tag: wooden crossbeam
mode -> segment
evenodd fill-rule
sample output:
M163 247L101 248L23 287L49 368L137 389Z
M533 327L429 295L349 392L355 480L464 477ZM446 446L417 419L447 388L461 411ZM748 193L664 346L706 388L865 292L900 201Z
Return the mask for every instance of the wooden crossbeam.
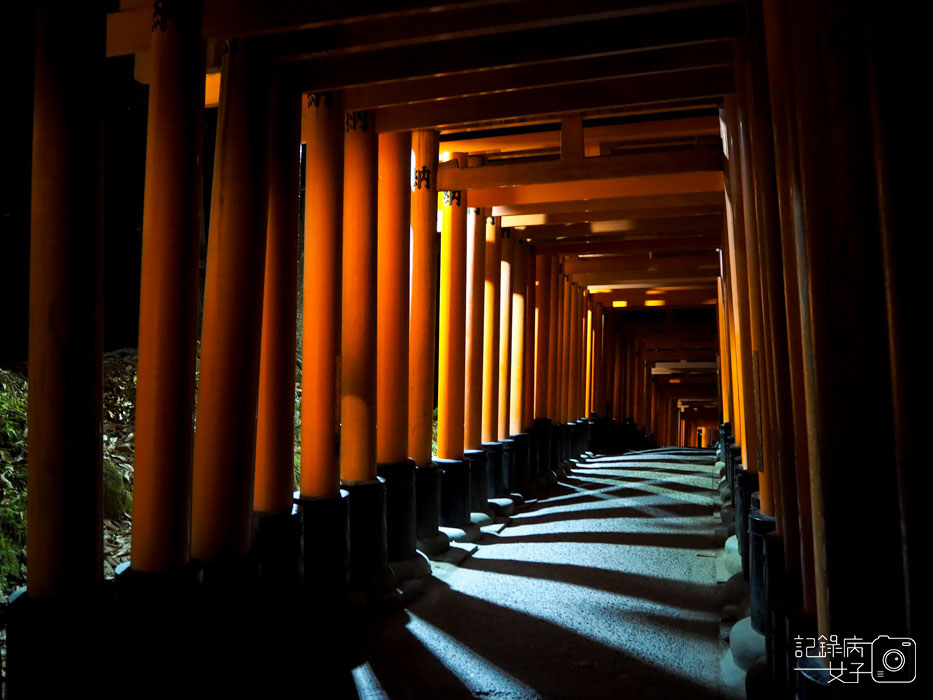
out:
M723 185L722 173L717 171L683 172L668 174L581 180L557 183L536 184L513 187L475 189L470 191L470 207L494 207L508 205L540 205L550 202L564 202L591 199L708 193L721 193Z
M720 236L677 236L675 237L644 238L620 240L607 242L589 241L578 243L561 241L535 244L535 251L539 254L559 254L568 255L591 254L612 254L616 255L633 254L643 254L647 252L676 251L681 252L692 251L713 250L721 244Z
M712 146L693 149L640 153L641 154L584 158L562 158L544 162L497 164L475 167L459 168L456 160L446 163L438 169L438 190L471 190L584 180L593 180L689 172L722 172L722 150ZM582 138L579 145L582 154Z
M537 217L544 215L546 219L534 219L540 223L561 223L560 215L577 216L606 212L614 219L637 218L665 218L695 214L711 215L721 214L724 204L722 191L694 191L674 194L624 195L617 194L606 197L581 197L574 199L567 197L553 201L533 201L529 203L502 203L493 205L492 216L503 217L502 226L506 226L505 218L530 215ZM509 219L508 226L534 225L534 223ZM570 222L580 220L575 218L569 218Z
M708 270L719 271L719 259L717 254L695 254L687 255L658 257L638 256L610 256L590 258L575 256L566 259L563 264L563 273L571 275L592 273L639 272L668 271L704 272Z
M584 126L584 144L587 152L594 150L598 153L599 144L604 141L619 142L670 139L694 136L720 134L719 118L702 116L698 117L685 117L601 126ZM552 130L495 135L479 132L452 133L441 137L441 148L450 152L465 152L473 154L500 153L513 151L559 149L560 143L560 124L555 122Z
M490 93L465 97L380 108L375 112L378 131L413 130L431 128L448 128L475 123L586 111L697 98L717 98L733 91L733 76L731 67L687 68L659 74L617 77L560 85Z
M707 305L711 292L702 290L689 290L667 293L663 295L648 294L652 289L635 289L622 291L610 295L600 294L592 296L594 301L601 299L605 307L621 311L651 308L701 308ZM659 300L666 302L663 307L646 306L645 301L655 302ZM624 302L626 306L612 306L616 302ZM712 290L713 296L716 290Z

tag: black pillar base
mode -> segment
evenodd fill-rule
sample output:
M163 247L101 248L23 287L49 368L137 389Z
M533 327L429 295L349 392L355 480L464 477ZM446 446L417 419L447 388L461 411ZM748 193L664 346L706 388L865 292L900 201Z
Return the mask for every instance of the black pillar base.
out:
M348 587L350 575L349 492L342 488L338 496L330 498L297 498L296 502L302 514L303 538L303 580L305 588L314 593L340 593Z
M500 496L507 497L515 491L515 472L514 468L515 452L515 445L513 440L507 438L499 441L502 445L502 455L501 464L503 484L503 491Z
M303 569L302 554L302 516L297 505L293 505L291 512L285 513L272 513L254 512L252 523L252 556L256 562L261 583L277 586L296 587L300 584Z
M735 473L734 503L735 507L735 521L739 552L742 558L742 569L744 578L749 581L749 551L748 518L751 508L751 494L758 489L758 474L738 467Z
M502 465L503 445L499 442L492 442L490 443L483 443L482 447L486 455L487 473L487 499L498 498L503 497L506 493L506 487Z
M31 598L22 587L10 597L7 615L7 671L5 697L14 700L19 698L64 697L74 694L74 689L79 687L93 695L107 691L111 661L103 656L110 621L102 585L100 590L66 600L46 600Z
M536 485L539 491L545 489L549 482L547 477L551 472L551 442L552 438L551 421L547 418L535 418L534 423L537 438L536 439L537 454L536 463L537 468L536 475Z
M530 438L529 434L524 432L509 436L513 442L512 475L512 481L510 493L520 493L523 497L529 494L528 482L528 476L530 445Z
M769 614L766 596L766 589L764 563L764 537L775 529L777 520L772 516L766 515L756 508L750 511L749 516L749 587L752 627L761 634L766 634L767 619Z
M393 562L403 562L415 556L417 545L416 517L415 465L413 459L400 462L377 465L377 475L385 480L386 488L386 532L388 561Z
M469 463L470 477L470 512L475 513L489 513L488 496L488 481L486 451L481 450L465 450L464 459Z
M538 489L538 483L539 469L538 460L540 433L536 427L530 426L525 431L528 436L528 463L526 473L526 487L529 497L534 497Z
M356 585L367 591L379 591L395 586L391 572L388 568L388 558L386 528L386 493L385 480L378 477L375 481L357 482L343 482L343 488L349 492L350 550L350 564L351 584Z
M449 550L449 538L443 533L439 531L441 503L441 475L437 467L433 465L418 465L415 469L417 524L417 548L431 557Z
M441 492L440 525L446 527L463 528L471 524L470 513L471 496L470 491L471 484L470 465L468 461L461 459L435 459L434 462L439 472L441 480Z

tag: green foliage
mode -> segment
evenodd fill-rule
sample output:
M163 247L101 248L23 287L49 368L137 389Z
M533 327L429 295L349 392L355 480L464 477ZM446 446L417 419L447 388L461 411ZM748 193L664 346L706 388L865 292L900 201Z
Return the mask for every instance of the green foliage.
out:
M0 369L0 594L7 595L25 581L25 552L26 530L25 521L26 499L26 382L23 377L15 373Z

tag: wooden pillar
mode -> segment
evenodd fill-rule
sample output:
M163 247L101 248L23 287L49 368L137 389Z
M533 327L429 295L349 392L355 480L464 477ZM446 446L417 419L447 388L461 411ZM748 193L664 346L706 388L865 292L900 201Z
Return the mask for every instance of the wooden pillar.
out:
M200 379L197 402L197 425L194 443L192 519L192 556L207 565L246 558L250 550L264 266L268 209L268 131L270 59L264 46L247 40L230 41L224 60L217 135L201 340Z
M558 410L560 423L567 423L569 419L568 402L568 397L570 393L570 371L571 363L570 352L571 330L572 284L568 275L562 275L562 291L561 304L562 302L560 345L559 349L560 371L560 393Z
M783 28L789 43L790 71L786 81L793 95L800 178L783 184L802 205L802 228L794 230L803 318L808 318L803 344L817 580L816 585L820 632L838 634L837 630L858 630L859 636L900 635L907 630L904 547L898 487L899 477L893 440L892 395L882 241L877 180L869 80L874 58L865 43L871 27L863 7L836 1L816 7L797 1L787 2ZM872 542L871 565L866 567L865 542ZM852 429L859 424L871 432L854 437ZM870 589L872 605L857 603ZM866 426L865 406L873 408ZM833 52L820 50L831 43Z
M601 386L603 411L603 415L610 419L615 419L614 386L616 351L615 312L607 310L604 315L603 343L604 347L603 356L603 375Z
M340 475L337 448L339 366L342 222L344 168L343 157L344 115L338 93L306 94L302 104L302 140L306 142L303 300L302 399L300 492L303 498L333 498L338 496Z
M513 263L513 244L510 232L503 232L500 255L499 314L499 339L498 412L497 436L500 441L509 438L511 374L511 352Z
M102 298L102 229L101 206L103 81L105 48L105 16L87 7L41 1L37 9L32 158L29 327L28 496L26 528L28 549L27 588L30 599L61 598L86 594L102 580L101 488Z
M378 230L377 221L378 141L371 111L356 111L345 114L341 327L340 477L343 482L368 482L376 480L376 365L371 354L377 342L375 324L372 313L377 306L377 261Z
M759 251L758 231L761 224L754 188L754 174L752 170L748 100L745 49L743 42L736 42L737 49L736 74L736 108L732 125L738 145L737 156L744 207L745 223L744 227L750 326L753 393L756 424L759 480L758 484L762 513L775 516L773 485L774 461L772 457L772 434L769 376L770 362L766 324L763 307L764 290L762 284L762 262Z
M298 93L275 81L270 116L269 177L269 196L262 320L256 455L253 506L256 512L286 514L291 512L295 484L294 467L295 382L296 374L299 159L301 101Z
M560 271L560 260L555 256L550 256L550 281L548 355L547 411L549 416L554 423L560 422L557 411L559 396L559 386L560 382L559 361L561 313L562 306L561 302L563 289Z
M796 486L796 507L799 519L801 595L799 603L806 614L816 616L816 596L814 562L813 524L811 504L807 414L805 395L804 352L802 314L809 320L809 307L801 301L798 274L798 256L794 240L804 228L801 211L794 203L792 192L796 178L797 141L791 137L795 130L791 87L787 83L790 59L781 9L776 2L765 5L766 44L775 146L774 150L781 237L790 390L793 409L793 440Z
M524 355L524 377L523 388L524 404L522 412L524 428L532 428L535 416L535 392L534 388L536 369L535 363L536 343L535 327L536 321L537 273L536 258L530 244L523 246L523 258L525 266L525 284L526 294L525 298Z
M579 389L579 377L578 370L580 357L579 352L579 342L578 303L579 291L576 284L571 282L569 287L568 302L567 349L567 373L566 422L573 422L578 418L577 411L577 397Z
M164 572L185 565L190 557L191 474L199 280L199 237L202 188L201 162L204 91L200 3L192 3L190 13L181 13L154 27L151 36L152 73L149 91L140 294L140 318L137 375L131 567L138 572Z
M483 403L485 296L485 263L486 257L485 218L479 209L470 209L468 213L467 278L468 287L466 317L466 373L465 396L465 450L480 449L483 441L482 421L483 415Z
M467 212L466 191L444 193L439 300L440 312L438 367L438 423L437 456L442 459L462 459L464 442L464 387L466 311L466 284Z
M377 377L377 463L392 464L402 462L408 458L409 350L409 309L411 178L410 172L412 139L410 132L390 132L378 136L378 247L377 274L378 278L376 367Z
M482 439L486 444L499 440L499 366L500 298L501 268L500 264L501 248L501 239L499 219L490 217L486 219L485 240L484 322L484 353Z
M526 274L527 266L524 253L526 246L516 241L513 245L512 270L513 284L511 298L510 370L509 435L515 435L523 432L525 426L523 418L524 402L525 310L526 302Z
M549 343L551 332L551 271L552 255L535 255L536 273L535 316L535 401L534 418L539 419L548 418L549 362Z
M432 457L437 286L437 204L436 178L438 163L438 133L434 131L415 131L412 136L412 149L415 161L415 181L411 196L411 271L409 349L409 425L408 453L418 466L430 466Z
M605 387L604 350L603 346L604 338L604 313L602 304L598 302L593 304L593 340L592 375L592 409L600 418L605 417Z
M742 409L740 418L742 426L740 443L743 465L747 469L757 472L759 461L755 423L754 389L750 324L749 298L747 293L748 283L744 227L744 203L741 195L738 147L734 129L727 129L728 153L728 164L724 174L725 182L727 243L729 248L732 298L734 302L734 319L738 349L738 382ZM736 106L734 96L726 96L724 109L726 124L734 124Z
M588 416L594 405L593 394L594 358L595 345L594 341L595 327L594 308L588 297L585 306L585 317L586 329L585 340L586 344L585 349L586 376L585 383L585 397L584 412Z
M719 344L718 363L718 369L720 381L720 391L721 411L724 422L730 422L732 405L731 372L730 362L731 354L728 339L727 313L725 303L725 297L723 289L723 279L718 279L717 284L717 323Z
M613 417L617 422L621 422L626 419L623 395L623 387L625 371L625 361L624 357L626 342L626 338L620 333L617 330L614 334L613 382L612 386L613 396Z

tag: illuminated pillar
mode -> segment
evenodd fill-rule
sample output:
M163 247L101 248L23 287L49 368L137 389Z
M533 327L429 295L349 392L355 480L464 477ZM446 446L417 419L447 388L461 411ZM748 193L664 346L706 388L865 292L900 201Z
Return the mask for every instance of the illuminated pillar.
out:
M200 37L200 14L195 12L169 18L164 28L156 27L151 36L152 76L150 85L144 201L136 407L132 544L131 563L134 572L160 573L180 568L189 562L191 481L199 277L199 245L202 141L200 124L203 119L203 47Z
M549 345L552 323L551 304L552 290L551 281L552 255L533 255L536 267L536 288L534 309L535 315L535 335L534 423L537 435L536 476L536 486L543 486L550 471L551 439L552 432L548 409L549 373Z
M523 402L522 417L523 433L528 435L527 465L522 474L522 493L532 494L536 488L535 480L538 473L538 459L540 435L534 424L534 393L535 371L535 300L537 288L536 281L536 257L529 243L523 246L523 253L525 296L524 345L523 370L524 374L523 387Z
M341 321L340 446L340 475L342 484L350 494L350 553L351 577L366 587L382 587L387 564L387 550L384 482L377 475L376 446L376 364L372 355L378 339L372 313L377 307L377 261L378 234L377 213L378 171L378 139L371 111L352 111L345 114Z
M301 103L299 94L274 81L270 113L269 192L262 319L256 452L253 500L254 516L254 550L259 560L263 577L297 581L299 575L300 519L293 511L294 473L294 445L297 315L298 201L300 125Z
M499 318L499 343L498 418L497 437L501 441L509 438L511 376L512 318L513 254L514 247L510 232L505 232L502 238L500 255Z
M526 294L527 261L525 253L527 246L517 241L513 243L512 254L511 337L510 347L509 436L513 441L513 452L510 476L510 492L526 492L526 475L528 464L528 434L524 432L525 378L525 370L524 366L525 350Z
M470 500L471 518L478 524L490 524L491 520L486 513L488 509L488 481L486 455L482 448L483 442L483 406L485 295L486 236L485 219L480 209L469 209L468 213L467 244L466 355L464 455L470 466Z
M301 123L302 140L306 143L305 176L303 305L302 322L302 384L300 506L303 512L304 536L305 582L313 587L338 588L346 585L348 577L348 493L340 489L339 461L337 456L341 275L342 220L344 168L343 156L344 116L338 93L311 93L303 97Z
M416 553L415 464L408 457L409 377L409 282L410 278L411 132L382 133L378 139L378 170L377 341L376 345L377 401L377 472L386 482L387 553L389 561L400 562L411 559Z
M484 359L482 432L483 446L487 456L488 495L490 499L506 496L506 489L503 479L502 462L503 447L499 440L499 385L500 363L500 319L501 305L500 301L502 238L499 219L490 217L486 219L485 238L484 320Z
M192 556L205 566L205 581L215 570L219 578L245 565L250 551L263 286L268 205L268 171L269 57L264 46L245 40L230 41L225 55L215 160L201 340L201 350L194 457L192 513Z
M434 131L417 131L412 134L415 174L411 197L411 277L409 331L409 392L408 451L416 466L416 499L418 546L428 554L448 548L447 537L439 534L440 484L432 459L437 286L437 260L438 250L437 217L438 195L436 188L438 161L438 133Z
M545 475L550 483L555 483L560 461L560 418L558 409L560 392L560 348L563 286L560 260L555 256L550 256L550 289L548 347L547 388L547 412L550 422L550 447L549 470Z
M470 485L469 464L464 460L465 400L466 283L467 225L467 191L448 191L444 193L439 297L438 408L437 463L442 470L441 501L441 524L450 527L461 528L470 524ZM457 160L466 163L466 154L458 154Z

